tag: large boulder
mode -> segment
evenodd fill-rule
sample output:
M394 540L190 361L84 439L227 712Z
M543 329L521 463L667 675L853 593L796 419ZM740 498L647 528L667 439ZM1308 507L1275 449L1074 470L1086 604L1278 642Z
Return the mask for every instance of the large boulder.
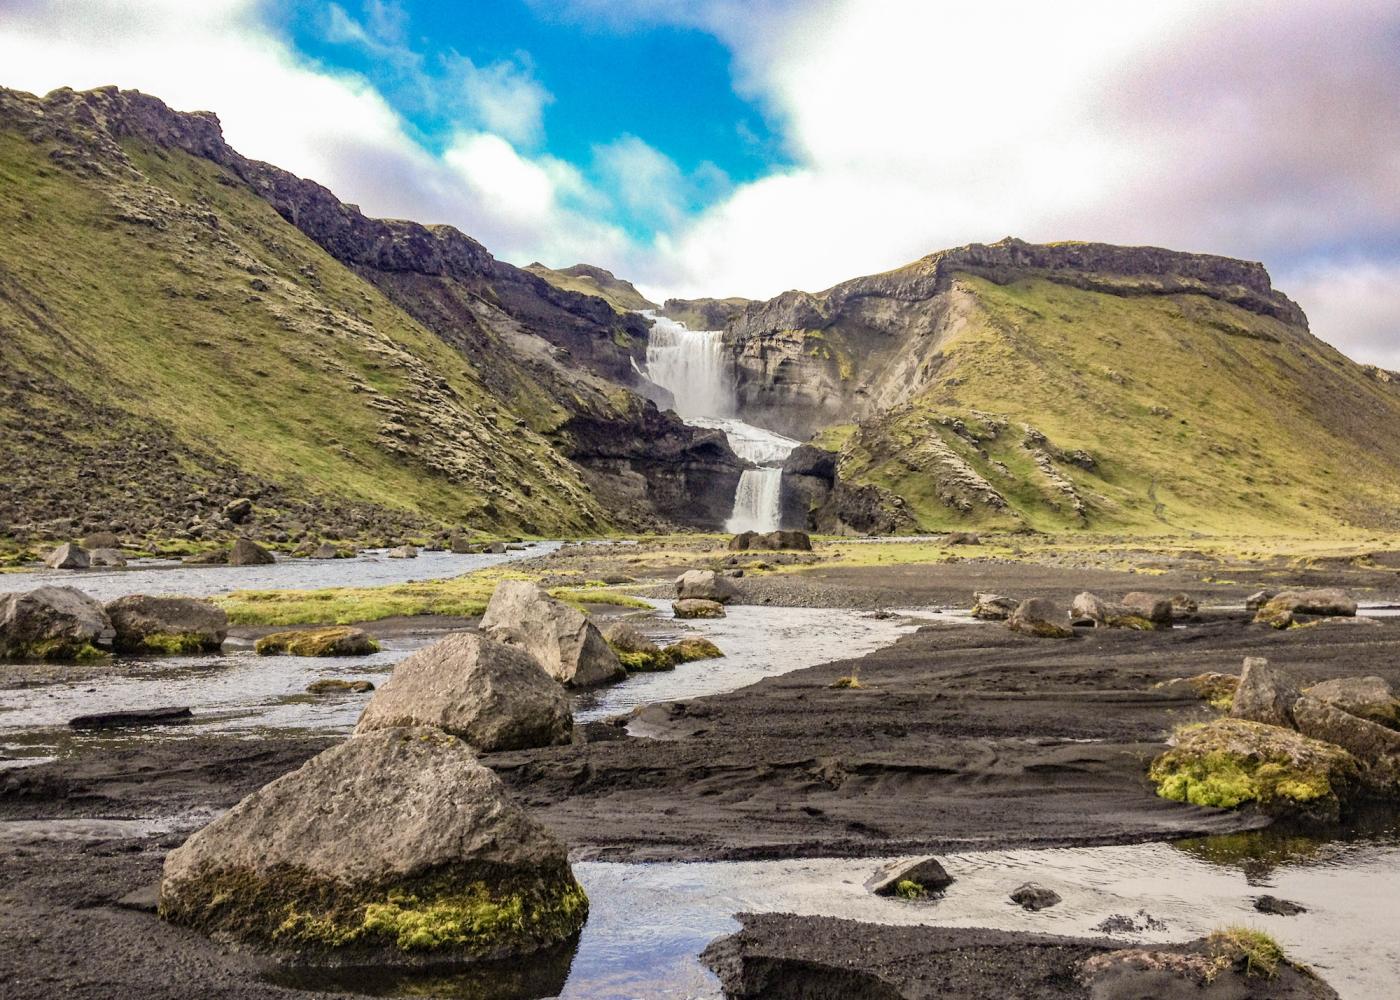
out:
M1180 732L1175 746L1154 760L1148 773L1162 797L1199 806L1234 808L1251 802L1270 815L1297 815L1335 822L1343 805L1360 787L1361 775L1356 759L1340 746L1308 737L1291 729L1234 718L1225 718Z
M479 634L462 632L415 652L398 664L367 705L356 727L356 734L397 727L431 725L460 738L479 751L515 750L568 743L573 732L570 701L563 689L529 653Z
M431 727L382 729L352 737L256 791L166 856L158 908L163 919L221 938L292 953L300 958L359 964L496 959L527 954L574 937L587 919L587 898L570 870L564 846L508 797L500 781L461 740Z
M1400 729L1400 705L1390 684L1381 677L1369 676L1327 680L1304 690L1304 694L1331 704L1351 714L1394 729Z
M493 638L522 648L538 660L549 674L562 683L572 686L590 686L619 680L627 676L624 668L607 642L585 614L551 597L534 583L520 580L505 580L497 585L480 624L481 630Z
M250 520L253 514L253 501L248 498L239 498L226 505L223 509L223 517L234 524L243 524Z
M1081 592L1072 603L1069 617L1072 625L1143 630L1152 630L1170 626L1170 604L1142 594L1133 594L1128 596L1139 599L1132 605L1105 601L1090 592ZM1166 610L1166 622L1165 627L1160 621L1163 605Z
M251 540L244 538L238 538L228 552L227 564L231 566L264 565L276 563L275 557L267 550Z
M1349 752L1359 763L1363 781L1372 791L1390 797L1400 794L1400 733L1351 714L1334 705L1307 695L1297 700L1291 712L1298 730L1306 736L1338 746Z
M78 545L71 543L64 543L52 551L45 559L45 566L54 569L85 569L90 567L90 556L87 550Z
M100 548L92 550L88 555L91 567L125 567L127 563L127 558L121 550L114 548Z
M1266 624L1278 629L1287 628L1300 615L1336 617L1355 617L1358 604L1343 591L1335 588L1284 591L1268 600L1258 608L1254 622L1261 624Z
M672 607L674 617L678 619L706 619L726 617L724 605L718 602L709 600L691 598L674 601Z
M1246 657L1230 711L1231 717L1275 726L1289 727L1293 725L1292 708L1300 693L1292 680L1270 665L1268 659L1261 657Z
M228 618L224 611L211 603L190 598L129 595L106 604L105 610L115 630L114 647L121 653L193 653L218 650L227 636Z
M689 570L676 579L677 599L682 600L693 599L713 601L725 605L738 596L738 591L731 579L711 570Z
M1108 615L1108 604L1095 594L1088 592L1082 592L1073 599L1069 615L1072 626L1100 626L1104 624Z
M1041 638L1071 638L1074 634L1069 625L1069 620L1063 608L1046 598L1034 598L1022 602L1007 620L1007 626L1014 631Z
M78 660L91 659L103 655L103 647L109 647L116 633L100 602L73 588L45 586L31 591L0 595L0 659Z
M1006 621L1020 604L1014 598L988 593L974 593L974 604L970 612L973 617L983 620L994 621Z
M602 634L628 673L673 670L676 664L657 644L645 636L630 622L623 620L616 620L603 627Z
M363 656L379 652L380 646L376 639L367 632L353 626L331 626L320 628L295 630L273 633L259 638L255 644L255 652L260 655L287 655L307 657Z
M387 558L402 559L412 559L418 557L418 550L412 544L405 544L403 545L389 549L386 554Z

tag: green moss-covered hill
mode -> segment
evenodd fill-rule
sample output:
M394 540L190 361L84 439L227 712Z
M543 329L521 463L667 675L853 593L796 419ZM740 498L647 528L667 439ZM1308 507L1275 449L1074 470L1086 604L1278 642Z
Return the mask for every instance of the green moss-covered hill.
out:
M526 266L525 270L534 274L558 288L598 297L607 301L618 313L659 309L658 305L645 298L630 282L618 278L610 271L589 264L578 264L562 269L553 269L537 262Z
M967 526L1096 529L1140 533L1312 534L1346 528L1394 528L1400 521L1400 397L1386 373L1356 364L1311 334L1299 307L1272 288L1262 266L1215 257L1091 244L1038 246L1008 241L936 254L889 274L859 279L815 296L791 293L748 310L729 327L747 412L839 452L840 491L809 497L809 516L826 527L931 529Z
M131 538L210 537L228 500L251 496L258 511L248 531L282 542L314 534L389 539L441 530L574 535L663 518L683 504L688 479L739 468L721 438L686 428L624 388L645 348L646 325L594 298L563 290L499 261L454 229L368 219L318 185L240 156L224 144L212 114L178 114L146 95L109 88L91 92L57 91L44 98L0 89L0 451L6 455L0 534L22 542L111 529Z

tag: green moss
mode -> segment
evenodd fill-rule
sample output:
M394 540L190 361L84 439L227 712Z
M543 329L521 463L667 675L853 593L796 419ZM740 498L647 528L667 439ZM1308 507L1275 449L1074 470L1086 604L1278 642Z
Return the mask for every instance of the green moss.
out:
M1213 957L1221 970L1242 962L1246 977L1259 976L1272 979L1277 973L1278 965L1288 960L1282 948L1269 934L1259 930L1239 925L1233 925L1212 932L1207 940Z
M460 878L444 873L422 875L397 885L351 887L328 881L301 870L286 870L264 877L233 869L210 873L195 886L182 886L177 893L163 892L159 906L162 918L209 933L222 932L255 944L299 951L347 951L374 952L384 949L472 958L524 952L568 939L581 929L588 913L588 897L566 867L550 877L503 879Z
M219 644L209 642L201 633L171 633L161 632L148 634L134 641L118 642L117 647L118 652L133 654L187 655L219 649Z
M901 899L910 900L915 900L923 898L926 894L925 888L916 881L905 879L899 881L895 887L895 895Z
M1288 730L1237 719L1225 719L1179 731L1178 745L1155 759L1148 772L1162 797L1199 806L1232 809L1251 802L1270 812L1299 812L1306 815L1334 816L1356 783L1359 774L1355 761L1342 749Z
M255 650L258 655L288 655L310 657L320 657L346 655L366 655L380 651L380 647L377 641L356 629L340 626L334 627L274 633L256 640Z
M0 658L19 660L37 660L55 662L88 662L106 659L110 654L88 642L75 643L70 640L51 639L29 644L12 644L4 647L3 654Z
M626 651L613 646L614 651L625 669L630 673L649 672L659 672L673 670L676 664L663 650L651 651Z
M685 663L706 659L721 658L725 655L711 640L700 637L693 637L680 640L666 647L665 653L674 664Z

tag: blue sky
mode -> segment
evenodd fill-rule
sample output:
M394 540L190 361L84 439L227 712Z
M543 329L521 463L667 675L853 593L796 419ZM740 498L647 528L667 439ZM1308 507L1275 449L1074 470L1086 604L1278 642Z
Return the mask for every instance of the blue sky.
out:
M1314 331L1359 359L1400 369L1400 10L1395 0L1192 0L1143 5L1107 0L669 0L476 0L453 4L390 0L0 0L0 84L36 92L114 84L155 94L177 109L216 111L232 146L319 182L371 214L456 225L508 262L595 263L633 280L652 296L771 295L889 269L941 248L1015 235L1033 241L1076 239L1161 246L1259 260L1308 313Z

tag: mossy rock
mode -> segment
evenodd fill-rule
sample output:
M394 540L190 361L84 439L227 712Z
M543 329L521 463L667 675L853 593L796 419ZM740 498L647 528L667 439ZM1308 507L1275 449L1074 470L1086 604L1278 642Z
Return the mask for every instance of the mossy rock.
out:
M663 650L657 649L653 651L628 651L613 647L618 659L629 674L634 673L661 672L673 670L676 664Z
M711 641L702 637L690 637L678 641L667 646L664 651L673 664L686 663L705 659L722 658L725 654Z
M355 735L253 793L167 856L159 896L160 917L224 940L232 940L313 962L410 964L441 961L472 961L525 955L573 938L586 920L589 901L570 870L565 847L512 800L501 783L464 742L432 727L402 727Z
M330 628L288 631L270 634L256 641L255 650L258 655L287 655L311 657L348 656L368 655L380 651L379 643L367 633L357 628L339 626Z
M1344 803L1358 790L1361 772L1354 757L1340 747L1307 737L1288 729L1229 717L1181 731L1176 746L1159 756L1152 764L1148 774L1162 797L1194 805L1229 809L1252 803L1269 814L1336 820Z

